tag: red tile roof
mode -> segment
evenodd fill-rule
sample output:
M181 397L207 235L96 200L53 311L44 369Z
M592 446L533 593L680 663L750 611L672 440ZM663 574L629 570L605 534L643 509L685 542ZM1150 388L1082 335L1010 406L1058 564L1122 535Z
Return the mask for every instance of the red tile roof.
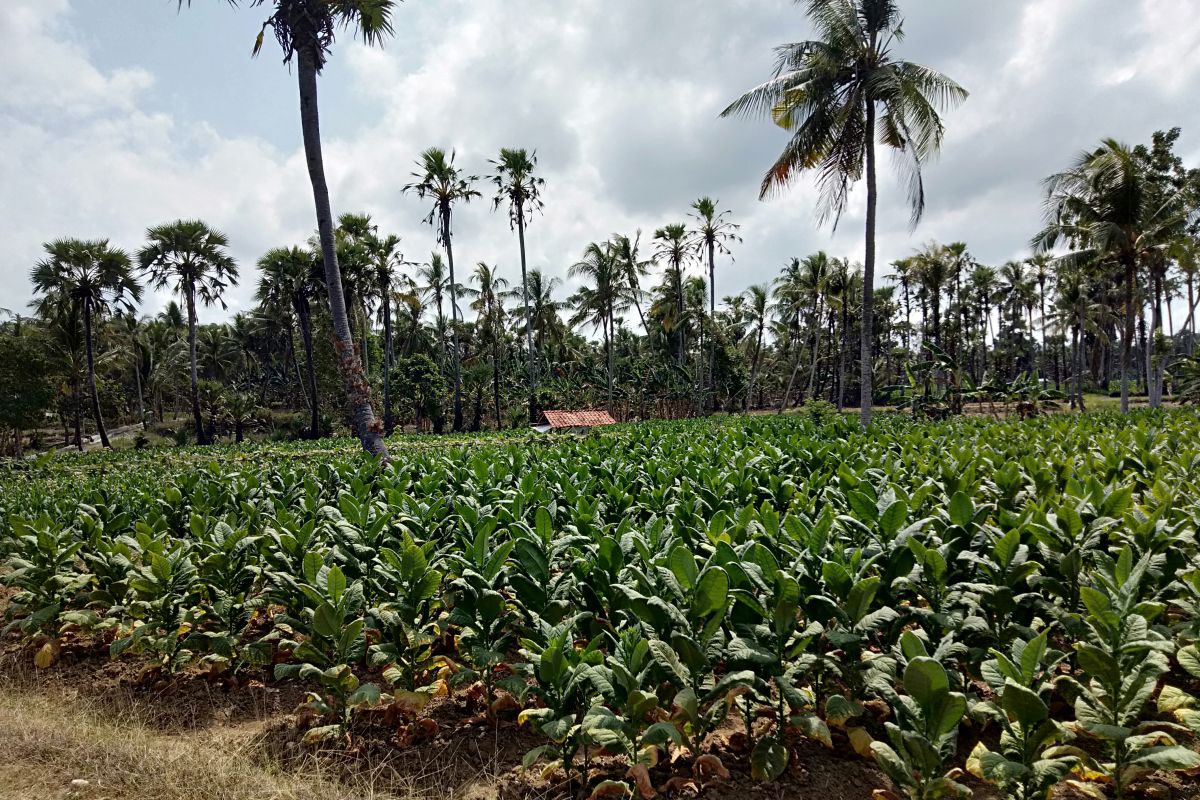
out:
M615 424L617 423L607 411L601 410L568 411L558 410L548 410L541 413L546 423L555 429L561 428L590 427Z

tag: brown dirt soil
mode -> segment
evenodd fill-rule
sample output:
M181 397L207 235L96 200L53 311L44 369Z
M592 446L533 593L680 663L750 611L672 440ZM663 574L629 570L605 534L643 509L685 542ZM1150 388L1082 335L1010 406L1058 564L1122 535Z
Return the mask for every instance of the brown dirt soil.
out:
M135 722L156 736L202 742L207 746L232 750L267 771L308 769L316 760L324 777L387 796L479 800L550 800L571 795L561 772L542 780L537 769L522 771L521 756L545 740L526 726L518 726L511 712L490 723L466 692L433 699L423 714L429 721L417 726L379 709L360 716L348 738L313 749L300 742L310 721L296 711L306 696L303 688L290 682L275 682L260 674L220 680L200 670L190 670L167 681L147 669L146 663L130 656L110 661L105 642L81 638L64 644L58 663L44 671L32 667L34 649L11 641L0 650L0 691L24 692L64 704L93 709L106 719ZM663 762L650 771L650 779L663 797L701 797L722 800L809 798L816 800L858 800L890 785L874 764L855 755L843 732L835 730L833 750L804 739L792 739L793 758L783 777L769 785L751 780L745 736L732 722L715 735L710 749L730 772L730 780L699 783L693 778L691 758ZM69 797L69 781L38 764L17 763L0 773L0 798ZM1200 798L1200 786L1194 779L1160 776L1146 798ZM627 778L625 761L600 754L592 758L589 785ZM979 800L1001 800L993 788L966 778ZM1061 800L1075 800L1076 794L1065 790L1054 795ZM0 753L6 750L0 730Z

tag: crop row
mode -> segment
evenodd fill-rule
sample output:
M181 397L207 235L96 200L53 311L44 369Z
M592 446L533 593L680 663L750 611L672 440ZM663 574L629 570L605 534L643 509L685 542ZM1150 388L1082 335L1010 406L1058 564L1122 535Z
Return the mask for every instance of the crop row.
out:
M303 451L220 450L205 466L156 464L146 456L119 454L72 462L44 461L5 477L0 543L7 558L11 621L50 662L62 631L77 628L110 637L112 654L143 653L168 674L196 662L231 672L272 667L276 678L306 681L318 723L308 739L343 736L359 708L385 703L415 721L433 694L462 691L490 718L511 713L546 736L524 761L586 784L589 758L599 750L628 758L630 786L608 780L595 791L653 793L654 767L664 755L690 754L700 775L725 772L711 750L714 731L742 727L755 777L771 781L786 771L797 737L846 742L876 761L906 798L967 796L961 767L999 786L1007 797L1036 798L1064 779L1099 797L1108 785L1119 798L1152 771L1200 768L1200 758L1186 745L1200 726L1200 703L1186 691L1200 673L1200 551L1200 419L1179 412L998 423L973 419L926 425L884 419L867 435L840 420L788 418L646 424L591 437L414 449L387 466L334 456L306 458ZM882 726L864 708L873 699L892 708ZM80 481L88 469L112 480Z

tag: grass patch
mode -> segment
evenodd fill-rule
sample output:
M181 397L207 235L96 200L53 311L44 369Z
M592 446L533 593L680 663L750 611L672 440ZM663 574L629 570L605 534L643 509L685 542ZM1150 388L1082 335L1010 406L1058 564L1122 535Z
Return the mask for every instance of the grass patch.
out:
M30 797L67 797L85 800L300 800L314 797L324 800L377 799L412 796L407 794L383 794L365 779L347 783L315 760L308 761L301 770L284 770L253 755L253 731L203 729L180 736L157 733L130 716L109 717L76 701L56 700L38 692L7 688L0 696L0 750L5 756L0 768L0 800L23 800Z

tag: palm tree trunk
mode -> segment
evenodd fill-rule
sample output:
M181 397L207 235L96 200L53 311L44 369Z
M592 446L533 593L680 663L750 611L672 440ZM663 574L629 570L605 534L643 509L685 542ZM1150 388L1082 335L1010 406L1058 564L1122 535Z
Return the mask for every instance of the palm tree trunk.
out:
M1130 407L1130 386L1132 362L1132 347L1136 326L1136 317L1134 305L1136 262L1128 255L1125 259L1125 317L1124 334L1122 338L1121 361L1121 412L1125 414L1129 413Z
M450 221L448 213L442 212L442 234L446 249L449 274L449 286L451 298L451 316L452 360L454 387L453 432L461 432L463 423L462 393L461 376L460 349L458 331L458 314L457 291L450 226Z
M1075 392L1080 412L1086 411L1086 407L1082 390L1084 366L1083 348L1083 344L1080 327L1076 326L1074 332L1075 356Z
M141 371L142 353L140 344L135 341L134 345L136 353L135 364L135 385L137 393L138 408L139 420L144 430L148 429L145 413Z
M849 298L844 291L842 300L841 319L842 330L840 337L840 357L838 381L838 391L837 408L840 413L845 408L846 378L848 367L849 337L848 302Z
M713 411L715 410L716 400L715 358L715 338L710 330L709 339L708 396L706 400L711 403ZM710 298L710 322L715 326L715 245L714 241L708 241L708 262Z
M387 460L388 451L371 405L370 388L360 361L355 354L336 251L333 221L328 188L325 176L319 124L316 59L311 46L303 46L298 51L298 77L304 150L313 193L339 370L350 402L354 431L368 454Z
M1196 330L1195 315L1197 302L1194 293L1194 276L1188 272L1186 280L1188 300L1188 312L1186 324L1189 334L1187 349L1188 355L1192 354L1196 337Z
M797 348L791 375L777 413L781 415L787 408L796 378L800 368L800 350ZM811 391L811 372L810 374L810 393Z
M500 391L499 374L499 356L494 350L491 357L492 367L492 373L493 395L496 431L502 430Z
M320 438L320 418L314 360L314 353L310 310L307 300L297 303L297 311L306 360L306 366L308 377L308 403L310 411L310 438L314 440Z
M865 127L866 137L866 162L867 200L862 311L860 421L864 430L870 425L873 399L873 314L874 308L873 285L876 259L875 244L877 217L877 186L875 140L875 107L873 101L868 101Z
M364 373L369 374L369 319L366 307L365 295L360 301L359 311L360 319L361 345L360 344L361 355Z
M527 267L524 225L523 205L518 202L517 211L517 222L521 267L521 280L523 311L525 316L527 365L529 388L528 410L530 424L536 424L538 416L536 404L536 388L537 382L536 367L537 363L533 343L532 322L528 296Z
M384 430L385 435L391 435L394 425L391 391L391 374L394 363L392 322L391 315L391 298L389 288L386 281L380 286L385 338L385 359L383 380L384 396L383 400L384 406L383 410Z
M814 298L813 310L810 318L811 336L811 353L808 384L805 397L809 398L813 397L820 344L820 319L821 315L820 304L820 295ZM797 354L797 366L799 359L799 354Z
M89 393L93 416L103 447L111 448L103 420L99 402L94 363L94 347L92 327L92 304L86 298L83 303L83 314L86 354L88 371L87 376Z
M611 307L604 318L604 328L605 350L607 366L607 379L608 409L611 415L614 410L614 391L613 386L614 380L613 371L614 367L612 342L613 336Z
M679 366L683 367L685 363L686 339L686 331L683 323L685 311L684 305L681 262L676 261L674 265L677 300L678 325L679 333L677 358Z
M743 410L748 412L751 404L758 373L762 341L765 324L765 320L760 318L756 339L756 343L752 360L750 377L744 404Z
M195 290L193 285L189 283L184 286L185 298L188 316L188 334L190 401L197 444L207 444L206 440L199 401L198 386L198 365L196 340L197 330L197 321L195 305Z

